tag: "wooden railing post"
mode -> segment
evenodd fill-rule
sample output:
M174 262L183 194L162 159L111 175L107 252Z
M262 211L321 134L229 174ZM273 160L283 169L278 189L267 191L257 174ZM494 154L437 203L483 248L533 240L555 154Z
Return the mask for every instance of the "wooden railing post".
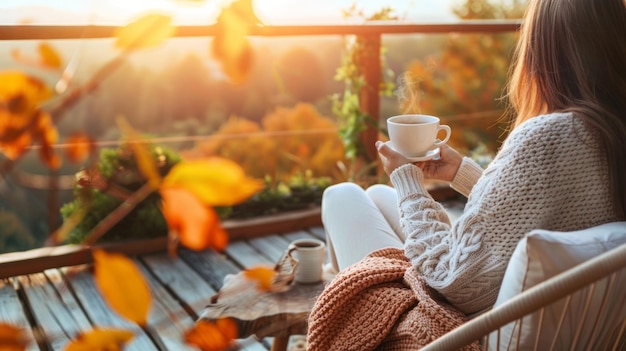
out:
M373 125L368 123L367 128L362 135L362 139L364 143L367 155L370 160L377 160L377 152L374 144L378 137L378 125L380 117L380 100L379 93L381 82L382 73L381 69L381 38L380 34L375 34L371 35L363 35L358 37L364 45L363 55L361 58L361 66L360 68L363 73L365 80L365 85L361 88L360 95L360 107L362 112L371 117Z

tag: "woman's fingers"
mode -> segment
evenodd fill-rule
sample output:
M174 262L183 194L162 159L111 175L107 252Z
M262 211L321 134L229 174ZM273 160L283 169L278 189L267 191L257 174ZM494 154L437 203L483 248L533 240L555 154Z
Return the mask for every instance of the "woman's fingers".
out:
M387 174L391 174L395 169L403 165L411 162L402 155L393 149L386 143L381 141L377 141L375 145L379 154L384 169Z

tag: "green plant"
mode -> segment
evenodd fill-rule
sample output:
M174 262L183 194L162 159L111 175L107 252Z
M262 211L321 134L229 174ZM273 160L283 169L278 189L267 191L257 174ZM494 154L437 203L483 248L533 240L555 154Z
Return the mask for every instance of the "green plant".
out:
M130 194L143 186L146 182L137 165L136 159L130 147L124 145L119 148L101 150L97 173L79 172L74 201L62 206L61 213L65 221L83 206L91 206L89 211L82 220L70 233L67 240L68 243L82 243L86 236L99 223L114 210L119 207ZM265 187L246 201L233 206L223 206L215 208L221 219L236 218L246 218L310 207L320 204L323 191L332 183L329 177L314 178L311 171L295 174L285 181L271 179L270 175L265 177ZM161 199L158 192L154 192L136 206L131 213L123 218L101 238L106 241L134 238L147 238L167 235L168 228L159 206ZM151 153L158 166L161 176L165 176L174 165L180 161L180 156L172 151L158 146L150 146Z
M246 218L306 208L318 205L320 205L323 192L331 183L330 178L324 177L314 178L310 171L303 174L296 174L286 181L275 181L269 176L265 176L265 188L241 204L226 208L220 208L218 212L222 218Z
M89 210L82 220L70 233L67 240L70 243L79 243L83 241L88 233L110 213L121 205L128 196L142 187L146 180L139 169L132 150L129 146L123 145L116 149L101 149L97 172L89 173L85 171L77 173L78 181L74 191L75 200L60 207L61 214L65 221L82 206L90 206ZM145 238L166 235L169 230L159 207L160 197L158 192L154 192L143 201L104 235L102 239L108 241L131 238ZM166 175L173 166L181 160L180 156L173 151L157 146L151 146L150 151L158 167L161 176Z
M378 45L372 45L370 38L359 36L346 38L346 50L342 58L341 64L336 71L335 80L344 82L345 88L341 94L335 94L331 96L333 113L339 118L339 135L344 145L346 159L351 163L347 168L347 177L349 181L354 181L358 173L356 169L360 159L366 163L365 169L372 169L371 163L377 161L368 155L362 137L363 132L370 126L379 129L377 122L368 114L361 110L360 94L366 83L364 75L362 71L363 63L367 55L380 55L384 58L385 49L382 48L380 53L372 52L372 48L378 48ZM393 14L393 8L386 7L368 17L354 5L344 11L344 17L361 17L367 21L388 20L397 19ZM391 95L394 87L393 78L394 74L392 70L383 67L382 71L381 84L378 88L380 94Z

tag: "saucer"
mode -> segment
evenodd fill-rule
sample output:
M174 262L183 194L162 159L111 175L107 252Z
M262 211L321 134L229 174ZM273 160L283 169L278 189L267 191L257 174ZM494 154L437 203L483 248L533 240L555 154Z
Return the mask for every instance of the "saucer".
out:
M428 151L425 155L412 157L406 156L405 157L412 162L421 162L429 160L439 156L440 152L440 148L438 147ZM388 141L387 143L390 147L396 151L391 142L392 141Z

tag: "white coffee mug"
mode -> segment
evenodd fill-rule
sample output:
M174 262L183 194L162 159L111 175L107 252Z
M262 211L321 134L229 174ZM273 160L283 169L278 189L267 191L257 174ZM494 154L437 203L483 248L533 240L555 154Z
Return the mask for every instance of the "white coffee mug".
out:
M323 241L315 239L299 239L292 242L289 247L289 250L292 254L293 258L297 260L298 264L295 271L295 281L301 283L316 283L322 280L323 270L323 266L325 259L325 244Z
M447 125L440 125L440 119L434 116L415 114L406 114L391 117L387 119L387 126L390 139L393 148L402 154L407 157L419 157L447 142L451 134L451 128ZM437 139L438 134L442 129L446 134L444 138L440 140Z

